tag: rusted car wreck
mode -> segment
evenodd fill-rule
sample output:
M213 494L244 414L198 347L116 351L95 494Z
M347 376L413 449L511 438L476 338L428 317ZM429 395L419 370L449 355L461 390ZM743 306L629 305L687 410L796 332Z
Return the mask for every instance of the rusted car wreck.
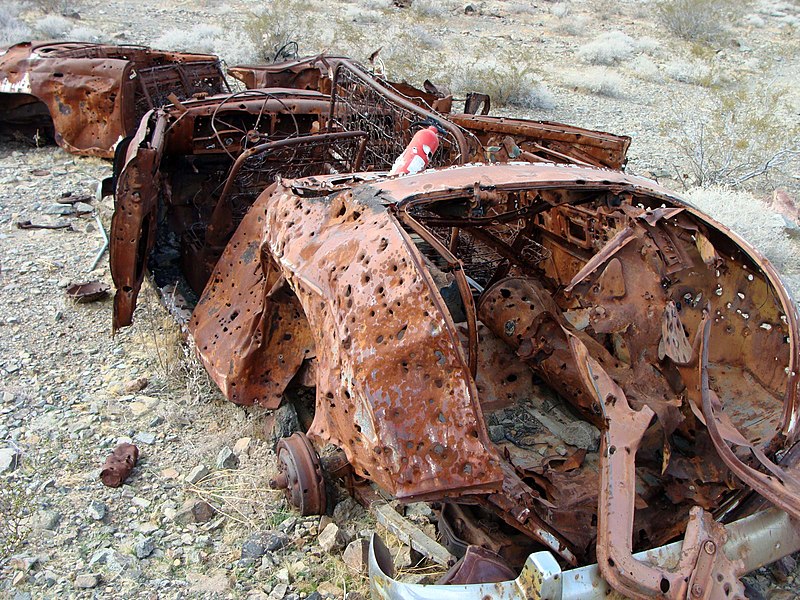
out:
M170 95L179 100L229 91L217 56L161 51L139 46L120 46L73 42L28 42L15 45L0 53L0 132L10 131L30 140L54 140L69 153L112 158L117 143L134 132L144 114L167 103Z
M799 548L800 486L796 472L798 425L798 330L796 309L777 273L761 255L736 235L653 182L622 172L629 139L557 124L433 111L427 99L400 91L347 59L311 62L323 85L266 88L182 103L149 114L118 156L110 265L116 286L114 328L130 325L138 291L148 270L192 335L202 362L230 401L274 408L297 386L317 388L306 432L282 441L277 451L283 474L275 480L304 514L326 511L324 471L339 478L363 500L379 491L405 502L430 501L437 510L440 534L452 553L466 556L442 587L397 583L380 540L373 540L370 562L375 598L557 598L604 597L613 590L631 598L743 598L739 575ZM444 133L431 170L416 175L387 178L385 173L419 123L432 118ZM285 85L295 85L295 64L270 71Z

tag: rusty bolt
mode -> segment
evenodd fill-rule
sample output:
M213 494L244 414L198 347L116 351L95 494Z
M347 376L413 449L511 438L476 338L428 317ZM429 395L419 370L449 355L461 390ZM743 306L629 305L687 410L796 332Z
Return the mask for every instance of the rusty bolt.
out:
M270 480L269 485L271 489L287 489L289 484L287 476L283 473L279 473L274 479Z
M709 540L704 543L703 548L706 553L710 555L712 555L716 553L716 545L713 541Z
M703 588L699 583L698 585L697 583L692 586L691 591L692 596L697 597L701 597L703 593Z

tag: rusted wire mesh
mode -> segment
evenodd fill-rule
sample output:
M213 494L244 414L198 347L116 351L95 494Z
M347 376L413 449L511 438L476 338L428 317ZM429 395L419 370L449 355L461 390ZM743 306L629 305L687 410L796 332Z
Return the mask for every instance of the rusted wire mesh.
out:
M344 63L337 67L332 85L333 107L331 118L334 128L349 131L361 130L368 133L368 140L362 166L364 170L385 170L390 169L394 161L405 149L414 133L420 128L412 124L424 118L424 111L415 112L399 104L387 95L367 83L363 76L352 70ZM448 131L440 140L439 148L430 161L430 167L456 165L460 156L458 145L452 135ZM399 93L391 89L391 93Z
M218 67L211 63L199 63L195 64L179 65L170 64L141 69L137 71L141 90L136 99L136 113L139 118L150 109L160 107L170 103L167 95L174 93L181 101L191 98L196 94L204 94L211 95L227 91L227 87L219 75Z
M352 171L361 138L326 140L322 141L306 139L301 136L296 139L297 143L285 147L271 148L251 156L245 160L235 177L233 190L230 197L230 202L234 219L238 223L259 194L274 181L277 175L287 179L304 177L325 173L344 173Z

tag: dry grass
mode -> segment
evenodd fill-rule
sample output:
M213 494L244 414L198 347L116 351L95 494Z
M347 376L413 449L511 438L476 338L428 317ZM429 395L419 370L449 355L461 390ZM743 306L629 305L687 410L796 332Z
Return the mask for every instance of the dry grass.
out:
M268 523L278 524L289 515L283 511L281 504L282 492L270 489L268 485L270 476L262 464L255 464L250 468L243 468L228 470L214 471L196 484L188 486L188 491L208 503L229 520L251 530L258 530ZM284 518L276 519L277 514Z
M29 530L26 521L30 513L30 509L34 502L32 495L24 486L23 482L12 475L0 476L0 567L20 547L27 537Z

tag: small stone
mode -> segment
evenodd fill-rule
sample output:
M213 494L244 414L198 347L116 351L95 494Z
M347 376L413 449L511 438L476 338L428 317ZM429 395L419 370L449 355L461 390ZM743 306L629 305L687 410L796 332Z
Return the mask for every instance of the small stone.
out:
M97 575L91 574L80 574L75 578L74 582L74 586L79 589L91 589L96 587L99 583Z
M327 515L322 515L319 521L317 530L318 534L323 532L327 525L334 522L332 518Z
M87 214L91 213L95 210L91 205L84 202L78 202L73 205L75 210L79 214Z
M270 429L266 434L266 439L274 449L280 439L287 437L300 429L300 427L296 411L294 407L291 403L285 403L272 413L272 425Z
M4 448L0 450L0 473L10 472L15 470L19 465L21 457L20 452L14 448Z
M364 518L365 514L365 509L355 500L351 497L346 497L335 506L332 516L334 521L340 524L352 524Z
M210 472L206 466L201 464L192 469L185 479L186 483L195 484L207 476Z
M324 581L317 586L317 592L324 596L331 596L335 598L341 598L344 593L342 589L338 587L334 584L328 581Z
M282 600L288 592L288 584L284 583L278 583L269 594L269 598L277 600Z
M16 573L12 579L12 585L16 587L17 586L21 584L26 578L26 573L21 571L20 571Z
M505 428L501 425L490 425L488 428L489 437L492 442L497 443L501 442L505 440Z
M291 580L288 567L284 567L275 572L275 576L279 583L288 584L292 581Z
M131 500L132 504L141 508L149 508L152 503L151 501L141 497L135 496Z
M475 6L475 4L470 3L465 5L464 10L464 14L467 15L474 15L479 13L479 9Z
M245 456L249 455L252 438L248 437L244 437L239 439L238 439L233 448L233 453L239 456Z
M89 561L89 567L91 568L97 565L105 565L109 561L109 557L113 555L114 551L109 548L104 548L93 553Z
M52 510L39 510L34 516L32 525L34 529L41 530L55 530L60 522L61 520L61 514Z
M294 530L297 524L297 517L290 516L279 524L277 528L280 531L284 533L289 533Z
M13 555L9 560L10 565L17 570L25 571L29 571L40 562L40 558L38 556L18 555Z
M155 543L150 537L140 537L133 546L134 553L137 558L142 559L149 557L155 549Z
M211 520L216 511L213 507L206 502L198 499L188 499L176 513L173 520L176 523L184 525L191 523L202 523Z
M365 539L359 539L350 543L346 548L342 557L343 561L350 570L356 573L361 573L366 572L368 563L369 549L369 542Z
M241 554L241 558L260 558L267 552L272 552L280 549L288 544L289 539L285 534L273 531L263 531L252 536L242 544Z
M139 396L136 400L130 403L128 407L131 413L136 417L140 417L153 411L160 403L159 399L146 396Z
M103 520L105 516L107 511L107 507L104 503L100 501L94 500L88 506L86 512L89 517L95 521L99 521Z
M239 459L227 445L221 449L217 456L216 463L217 469L236 469L239 465Z
M407 545L402 545L400 549L394 554L394 566L399 569L404 569L415 566L421 561L421 557L418 552L417 552Z
M142 390L148 386L149 382L148 377L142 377L129 381L124 384L123 388L125 392L131 394Z
M338 527L335 523L329 523L318 537L317 542L325 551L330 553L338 551L345 547L347 541L345 532Z
M52 215L67 216L74 214L75 211L71 205L58 204L54 204L44 209L44 214Z
M434 519L435 515L429 504L424 502L417 502L406 505L405 510L405 516L412 518L420 518L430 520Z
M162 470L161 475L166 479L177 479L179 476L179 471L174 468L170 467Z
M155 434L148 432L138 432L134 437L135 440L143 444L150 445L154 444L156 438Z

